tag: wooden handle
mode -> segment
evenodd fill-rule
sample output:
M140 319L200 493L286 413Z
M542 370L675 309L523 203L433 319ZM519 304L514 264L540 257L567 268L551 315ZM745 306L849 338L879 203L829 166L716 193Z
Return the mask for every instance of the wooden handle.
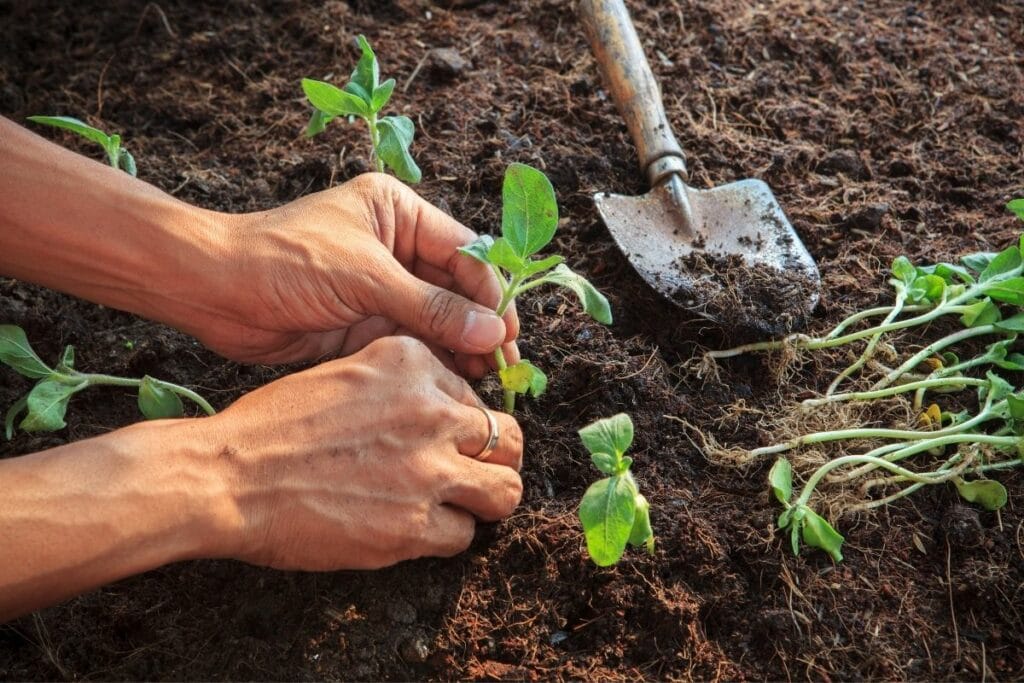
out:
M647 61L623 0L579 0L578 11L587 37L604 79L624 119L638 150L641 169L647 174L652 186L675 172L686 178L685 156L671 129L663 107L660 90Z

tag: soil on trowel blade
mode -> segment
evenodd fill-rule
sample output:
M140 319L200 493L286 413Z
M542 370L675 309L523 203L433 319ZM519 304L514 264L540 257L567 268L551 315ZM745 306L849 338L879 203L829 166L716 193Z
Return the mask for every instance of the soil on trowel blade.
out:
M670 294L674 302L716 323L726 330L735 330L772 337L783 335L806 327L817 293L817 284L801 269L784 270L760 263L751 264L738 255L716 255L693 252L676 260L674 265L691 285L680 285Z

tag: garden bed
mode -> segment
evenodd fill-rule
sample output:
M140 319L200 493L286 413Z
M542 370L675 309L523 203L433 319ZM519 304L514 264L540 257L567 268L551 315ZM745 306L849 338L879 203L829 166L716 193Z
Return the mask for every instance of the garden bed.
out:
M655 300L616 249L590 200L594 191L641 192L644 188L624 126L604 90L568 1L421 1L144 3L51 1L0 4L0 113L20 122L30 114L71 114L122 132L145 180L189 202L230 212L269 208L367 171L364 132L338 124L312 142L300 136L310 113L298 83L305 76L341 82L355 58L354 35L367 34L388 74L399 80L391 108L417 121L414 154L424 172L420 193L481 233L498 229L501 177L513 160L544 168L558 193L563 221L553 248L608 294L616 319L611 328L594 323L557 291L530 291L520 302L523 354L548 371L551 388L540 400L522 400L519 415L527 441L523 503L511 520L481 528L471 551L451 560L422 560L373 573L288 574L220 560L183 563L147 573L0 627L0 673L7 679L406 679L437 678L1014 679L1024 672L1024 624L1020 612L1024 567L1024 476L1002 474L1011 502L998 514L963 505L952 487L935 485L880 512L840 521L846 561L837 566L821 551L793 557L773 527L778 508L765 485L770 460L738 470L709 463L690 424L734 447L766 445L757 417L829 384L831 369L805 365L781 386L762 357L723 362L717 380L701 379L682 367L702 350L738 340ZM629 3L698 188L756 175L768 182L821 268L825 292L810 326L824 330L851 311L886 301L884 270L897 254L924 262L1012 244L1021 225L1002 209L1008 198L1023 195L1024 7L979 2L778 3L778 9L734 0L713 5L685 1ZM44 359L74 343L82 370L156 376L197 388L219 408L290 369L230 364L173 330L13 280L0 279L0 321L22 325ZM574 507L594 474L575 429L621 409L637 422L635 474L651 504L657 555L632 550L616 568L598 569L587 559ZM75 397L66 430L53 435L20 435L0 446L0 456L14 456L104 432L138 419L133 396L114 388ZM0 398L4 409L27 389L28 382L4 370ZM61 136L61 142L93 155L87 144ZM457 49L462 61L431 49ZM496 387L481 388L496 405Z

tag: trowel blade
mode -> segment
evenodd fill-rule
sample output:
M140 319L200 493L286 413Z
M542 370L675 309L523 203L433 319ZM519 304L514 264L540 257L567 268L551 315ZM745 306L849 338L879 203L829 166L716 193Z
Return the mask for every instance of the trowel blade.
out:
M600 193L594 197L599 212L616 242L643 279L667 299L728 329L744 328L755 333L776 336L802 327L819 298L820 276L816 265L783 212L769 187L763 181L748 179L705 190L688 187L676 176L645 194L637 197Z

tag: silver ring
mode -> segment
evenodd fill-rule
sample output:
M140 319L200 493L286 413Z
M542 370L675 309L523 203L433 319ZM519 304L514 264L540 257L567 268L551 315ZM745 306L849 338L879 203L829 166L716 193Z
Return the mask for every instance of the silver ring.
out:
M474 458L481 462L485 461L490 457L497 445L500 434L497 420L492 412L486 408L481 406L476 406L482 411L486 418L488 423L489 432L487 441L484 447Z

